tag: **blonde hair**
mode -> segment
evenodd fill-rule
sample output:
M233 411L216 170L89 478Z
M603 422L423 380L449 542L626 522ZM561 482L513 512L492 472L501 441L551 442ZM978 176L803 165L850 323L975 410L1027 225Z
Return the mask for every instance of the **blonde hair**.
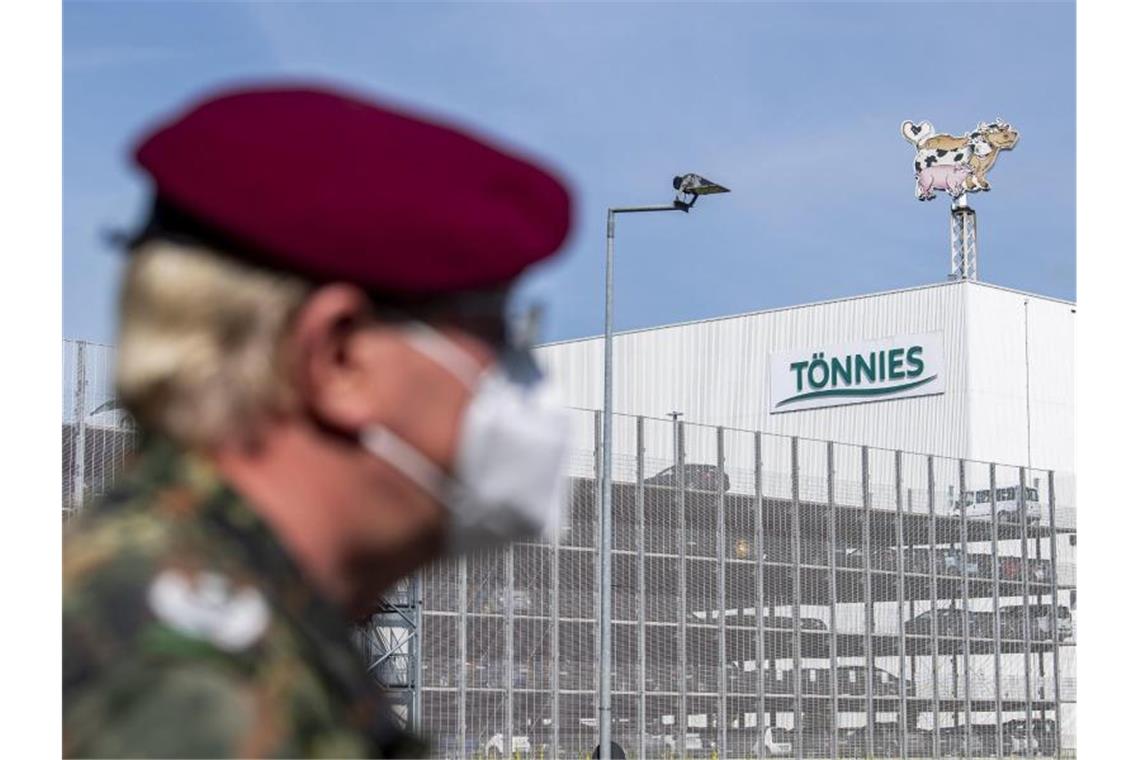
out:
M230 438L255 436L260 420L290 407L295 397L287 381L282 345L286 329L312 289L312 284L294 275L267 270L207 249L154 239L132 251L120 296L120 326L117 372L118 394L124 406L143 427L190 446L210 446Z

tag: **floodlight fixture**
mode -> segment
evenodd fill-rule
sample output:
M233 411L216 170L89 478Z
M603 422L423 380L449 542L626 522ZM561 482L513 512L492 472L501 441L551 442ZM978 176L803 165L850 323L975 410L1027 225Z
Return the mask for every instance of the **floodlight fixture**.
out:
M728 188L693 173L673 177L673 188L679 192L674 202L676 208L687 211L694 205L698 196L731 192Z

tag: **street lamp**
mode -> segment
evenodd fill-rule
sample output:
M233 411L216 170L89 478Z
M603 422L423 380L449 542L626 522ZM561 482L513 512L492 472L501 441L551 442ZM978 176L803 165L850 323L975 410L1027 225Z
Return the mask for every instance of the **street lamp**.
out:
M662 205L610 208L607 212L605 294L603 441L601 527L599 552L600 628L599 651L600 663L598 719L600 760L611 760L611 721L612 717L611 694L612 627L611 622L612 476L613 385L612 381L613 305L613 257L616 214L667 211L689 211L701 195L730 192L727 188L693 173L689 173L673 178L673 187L678 193L672 204Z

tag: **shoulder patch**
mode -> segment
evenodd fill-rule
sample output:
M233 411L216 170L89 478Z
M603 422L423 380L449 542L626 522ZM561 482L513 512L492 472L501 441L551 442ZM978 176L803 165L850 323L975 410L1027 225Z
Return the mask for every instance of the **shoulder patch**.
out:
M165 569L152 580L147 592L148 605L159 621L186 636L205 640L225 651L236 652L246 649L258 641L268 628L271 616L268 604L260 592L252 586L236 587L230 578L216 572L202 571L188 574L174 569Z

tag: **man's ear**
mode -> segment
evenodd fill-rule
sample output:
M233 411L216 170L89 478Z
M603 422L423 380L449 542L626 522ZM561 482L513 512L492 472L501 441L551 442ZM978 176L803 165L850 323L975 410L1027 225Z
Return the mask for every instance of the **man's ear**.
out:
M359 288L344 283L321 286L310 296L294 318L290 338L291 365L301 405L323 424L353 434L374 419L377 401L374 390L375 366L367 341L371 310L369 300Z

